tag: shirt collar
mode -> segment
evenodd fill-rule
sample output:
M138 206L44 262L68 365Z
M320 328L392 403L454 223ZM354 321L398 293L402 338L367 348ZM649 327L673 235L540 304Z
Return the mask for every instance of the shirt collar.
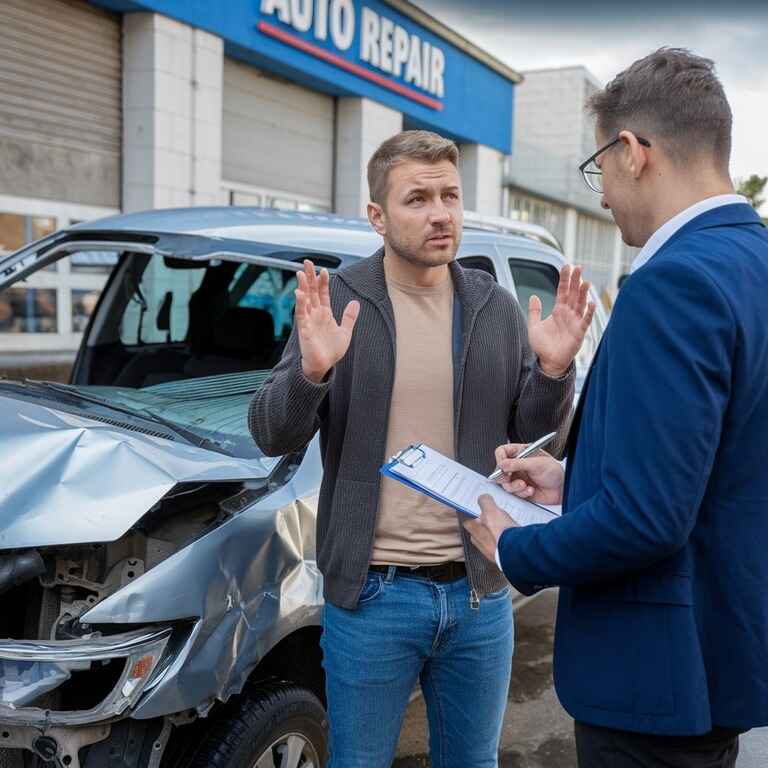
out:
M652 235L633 261L629 273L633 273L638 269L646 264L673 235L686 224L701 214L722 206L734 204L748 203L747 199L741 195L731 194L725 194L707 198L696 203L671 218L657 230Z

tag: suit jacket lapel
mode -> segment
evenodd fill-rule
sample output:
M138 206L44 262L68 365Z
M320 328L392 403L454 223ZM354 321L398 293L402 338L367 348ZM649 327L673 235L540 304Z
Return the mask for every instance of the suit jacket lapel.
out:
M590 366L590 368L583 384L576 409L572 418L565 447L565 456L571 460L575 452L582 415L585 401L592 374L596 364L603 341L601 338Z
M567 499L571 476L578 440L583 413L592 374L595 368L603 340L601 339L592 361L589 371L582 387L578 403L576 409L572 418L565 447L566 467L563 492L563 502L564 506Z

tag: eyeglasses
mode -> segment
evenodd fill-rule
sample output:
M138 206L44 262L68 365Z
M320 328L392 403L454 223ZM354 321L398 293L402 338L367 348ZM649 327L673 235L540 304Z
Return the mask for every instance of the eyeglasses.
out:
M602 171L601 167L597 164L596 159L603 153L621 141L621 137L617 136L616 138L598 150L580 165L579 169L588 187L595 192L603 194L603 184ZM640 137L636 137L638 142L643 146L650 148L652 144L648 140Z

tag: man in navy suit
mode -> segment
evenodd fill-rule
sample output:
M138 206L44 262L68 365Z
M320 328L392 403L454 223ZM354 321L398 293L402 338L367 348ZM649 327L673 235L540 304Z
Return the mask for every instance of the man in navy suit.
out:
M577 749L581 768L734 766L740 732L768 723L768 232L744 198L734 195L728 172L732 113L711 62L680 49L662 49L633 64L589 100L596 119L597 152L581 167L586 179L613 215L626 243L642 248L621 290L575 414L568 444L567 470L542 452L530 459L514 460L520 446L503 446L496 452L506 490L543 503L563 503L563 515L549 524L518 527L485 496L481 520L468 523L474 542L491 560L495 555L509 580L525 594L560 584L554 670L559 699L576 721Z

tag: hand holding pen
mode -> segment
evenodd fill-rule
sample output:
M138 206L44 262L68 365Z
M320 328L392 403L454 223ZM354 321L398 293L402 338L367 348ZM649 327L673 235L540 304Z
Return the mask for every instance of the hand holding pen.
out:
M509 458L522 459L531 455L541 448L542 448L550 442L556 437L557 432L552 432L543 436L523 449L513 457L507 457ZM497 466L497 468L486 478L490 481L494 481L502 475L504 471L501 467Z
M560 462L545 452L537 450L545 443L537 441L529 446L511 444L500 446L496 451L497 462L499 469L493 474L498 477L497 482L506 491L521 498L547 505L557 505L562 503L564 476L564 470ZM541 440L552 439L550 434Z

